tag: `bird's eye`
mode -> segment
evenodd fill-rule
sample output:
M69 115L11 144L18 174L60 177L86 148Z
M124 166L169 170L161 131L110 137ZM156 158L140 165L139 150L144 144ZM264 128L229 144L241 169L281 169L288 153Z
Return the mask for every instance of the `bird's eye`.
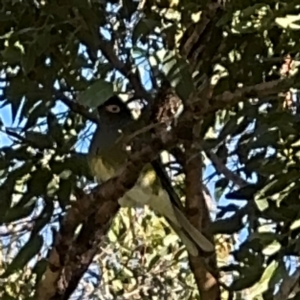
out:
M117 105L108 105L107 107L106 105L106 110L111 113L119 113L120 111L120 107Z

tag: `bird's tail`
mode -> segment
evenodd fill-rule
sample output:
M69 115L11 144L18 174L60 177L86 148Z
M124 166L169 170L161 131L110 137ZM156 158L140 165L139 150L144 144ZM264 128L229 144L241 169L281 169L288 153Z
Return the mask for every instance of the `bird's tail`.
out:
M198 248L205 252L212 252L216 249L214 249L214 245L198 230L192 225L186 217L181 210L176 207L174 207L174 211L179 224L181 225L181 228L171 222L172 226L174 230L178 235L181 239L184 244L186 245L187 249L191 255L196 256L198 255Z

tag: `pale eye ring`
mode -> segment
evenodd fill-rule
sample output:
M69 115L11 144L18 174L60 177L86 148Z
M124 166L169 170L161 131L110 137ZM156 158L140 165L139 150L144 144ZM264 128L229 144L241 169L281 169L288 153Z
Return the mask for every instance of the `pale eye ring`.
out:
M120 107L117 105L114 104L106 106L106 110L111 113L119 113L120 111Z

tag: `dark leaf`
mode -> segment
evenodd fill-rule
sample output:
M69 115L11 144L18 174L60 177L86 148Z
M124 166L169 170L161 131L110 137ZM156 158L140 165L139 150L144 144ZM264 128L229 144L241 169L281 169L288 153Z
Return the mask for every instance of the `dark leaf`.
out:
M33 131L27 131L25 134L26 139L35 147L41 150L52 148L53 144L50 137L42 133Z
M1 51L2 60L3 58L8 64L12 64L13 65L19 63L22 56L21 48L16 46L10 46Z
M65 179L67 180L60 179L59 190L58 188L57 194L58 200L59 202L61 207L64 208L69 203L73 185L71 181L72 180Z
M167 79L168 79L172 86L175 87L176 92L180 98L184 101L186 101L194 90L195 90L194 85L194 84L189 68L188 64L183 59L177 58L174 63L170 57L171 61L167 62L168 61L168 59L164 65Z
M120 12L121 17L127 19L125 20L130 21L131 18L133 13L136 12L137 7L138 5L138 1L128 0L123 0L121 8L119 12Z
M7 209L5 214L1 219L1 223L8 223L16 221L29 216L33 211L36 205L36 201L31 194L27 193L25 193L21 198L19 202L14 206L8 209Z
M215 200L218 201L219 201L225 190L229 183L229 180L226 178L222 178L218 180L215 184Z
M37 276L36 280L37 284L41 279L45 272L48 265L48 261L46 259L43 259L39 260L33 268L32 271Z
M241 209L241 211L238 211L230 217L223 219L215 221L213 223L211 226L211 231L215 234L233 234L238 232L244 227L243 218L246 214L246 211Z
M262 266L257 265L250 268L245 268L241 269L241 273L239 274L239 278L235 279L230 287L230 290L239 291L250 287L256 283L258 281L259 281L263 273L264 269Z
M271 196L277 193L279 193L289 186L292 183L299 179L298 171L293 171L295 172L289 172L286 174L281 175L276 178L275 178L265 185L265 187L259 193L265 197Z
M43 101L39 103L32 109L32 110L29 115L25 127L24 125L23 131L25 131L34 126L35 125L36 125L38 119L45 116L47 113L47 112L49 109L44 101Z
M151 271L151 270L161 258L160 255L157 254L153 256L149 262L148 266L148 270Z
M284 161L276 159L272 159L271 157L267 157L269 158L263 163L262 163L258 169L259 173L265 176L275 175L279 175L286 166L286 164Z
M32 234L38 234L50 221L53 215L54 208L53 203L48 200L44 208L40 214L36 219L34 223L34 225L32 229Z
M255 185L251 185L249 184L248 186L240 188L239 190L232 192L228 193L226 196L227 199L238 200L248 200L252 199L254 195L257 191L257 187Z
M5 271L1 276L1 278L5 278L18 271L23 269L28 262L36 255L39 253L43 245L43 237L39 235L33 235L29 240L20 250L17 254L15 258L13 260L9 265Z
M268 130L268 131L263 133L257 137L256 136L256 140L251 143L251 147L252 149L261 148L272 147L277 148L278 146L279 135L278 130Z
M159 25L160 24L156 21L152 19L146 19L142 18L137 24L133 30L132 35L132 42L135 46L136 45L138 40L148 35L153 31L155 27Z
M84 105L91 107L97 107L102 104L107 100L114 95L114 88L112 83L108 82L103 79L98 79L98 80L91 84L85 91L80 94L78 98L78 102Z
M27 74L33 69L35 62L36 52L35 54L36 45L32 44L27 48L26 53L22 55L22 64L24 71L25 74Z
M28 192L36 196L45 195L47 191L47 186L52 178L52 174L49 169L43 168L42 169L38 169L34 172L31 174L31 178L28 180L27 185Z
M240 208L241 207L234 204L229 204L224 207L225 206L218 206L218 210L219 208L220 210L217 214L216 218L219 219L224 217L225 215L225 214L234 212L235 214Z
M235 117L231 117L230 119L225 125L219 134L219 140L221 141L225 140L228 136L233 136L241 134L246 129L249 124L249 122L248 118L244 117L240 121L241 117L242 116L233 116Z

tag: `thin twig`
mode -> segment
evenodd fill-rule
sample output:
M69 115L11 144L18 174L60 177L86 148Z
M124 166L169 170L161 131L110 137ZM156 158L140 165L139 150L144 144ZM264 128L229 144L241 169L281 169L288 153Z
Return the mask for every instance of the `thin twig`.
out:
M217 172L222 174L229 180L233 182L236 186L241 187L248 185L247 181L243 180L242 178L238 176L230 170L224 165L216 154L211 150L207 151L206 152L206 153L208 157L212 162Z

